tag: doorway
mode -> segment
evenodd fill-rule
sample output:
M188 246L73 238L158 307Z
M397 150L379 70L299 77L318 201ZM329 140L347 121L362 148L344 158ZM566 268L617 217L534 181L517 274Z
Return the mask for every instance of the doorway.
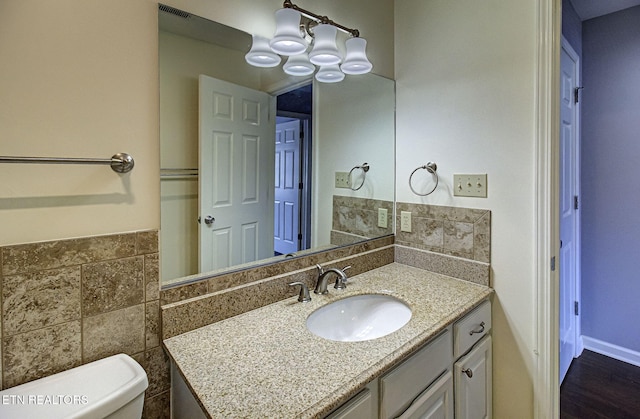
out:
M275 169L274 230L274 255L293 255L297 252L311 248L311 187L312 137L311 133L312 119L312 83L278 95L277 100Z

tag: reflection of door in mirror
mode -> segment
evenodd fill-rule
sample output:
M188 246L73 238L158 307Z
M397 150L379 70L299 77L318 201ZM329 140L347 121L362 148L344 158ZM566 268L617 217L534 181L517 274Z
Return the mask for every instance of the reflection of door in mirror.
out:
M203 272L255 261L273 256L273 241L269 238L273 227L273 192L274 120L268 116L275 114L275 101L269 94L203 75L199 76L199 205L201 222L199 230L199 270Z
M299 225L300 215L300 172L301 146L300 141L301 125L300 120L278 117L276 126L275 151L275 192L274 215L274 249L277 254L292 254L298 251L300 247Z

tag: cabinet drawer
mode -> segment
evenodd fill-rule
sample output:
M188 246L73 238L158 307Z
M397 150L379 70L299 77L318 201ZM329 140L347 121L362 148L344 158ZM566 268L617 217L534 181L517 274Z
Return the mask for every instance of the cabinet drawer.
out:
M457 358L465 353L479 340L488 333L491 328L491 303L487 300L460 320L455 323L453 327L454 339L454 358Z
M380 379L380 418L395 417L407 408L414 399L445 371L449 368L452 362L452 339L450 329L446 329L443 333L387 374Z

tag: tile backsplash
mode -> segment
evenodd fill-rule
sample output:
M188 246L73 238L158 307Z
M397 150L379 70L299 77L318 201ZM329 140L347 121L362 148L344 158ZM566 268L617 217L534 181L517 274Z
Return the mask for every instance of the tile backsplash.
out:
M490 231L491 214L489 210L397 202L396 207L396 244L463 258L481 262L490 263L491 236ZM411 212L412 232L401 232L400 221L401 211Z
M169 384L168 361L160 344L159 329L160 317L158 270L158 231L144 231L128 233L6 246L0 247L1 316L0 371L2 389L43 377L117 353L128 353L146 369L149 381L145 402L145 417L168 417L169 399Z

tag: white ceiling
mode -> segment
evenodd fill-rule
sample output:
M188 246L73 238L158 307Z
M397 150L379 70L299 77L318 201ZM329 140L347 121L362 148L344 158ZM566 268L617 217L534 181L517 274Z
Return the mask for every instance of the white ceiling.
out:
M631 7L640 5L640 0L570 0L571 3L582 21L589 19L622 10Z

